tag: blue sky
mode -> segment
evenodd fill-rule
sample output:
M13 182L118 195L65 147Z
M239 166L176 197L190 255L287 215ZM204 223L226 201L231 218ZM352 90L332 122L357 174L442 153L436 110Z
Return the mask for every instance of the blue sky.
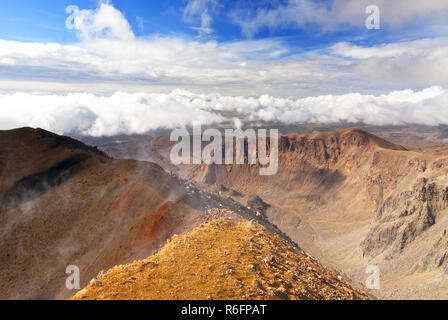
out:
M175 127L196 120L208 122L224 121L209 108L247 113L247 117L266 120L313 122L361 121L372 124L426 123L431 124L448 123L448 0L375 0L375 22L379 22L380 29L367 29L366 23L373 11L365 12L372 0L290 0L242 1L209 0L153 1L121 0L59 0L49 1L27 0L8 1L0 0L0 129L27 125L42 127L60 133L78 131L94 135L143 132L162 126ZM71 17L66 12L67 6L76 6Z
M10 40L51 42L68 43L72 43L77 41L76 33L69 30L64 26L68 15L64 11L70 5L75 5L82 9L96 9L98 5L98 0L53 0L49 1L31 0L25 0L11 1L1 0L0 23L0 38ZM112 3L116 8L122 11L137 34L142 36L152 33L188 32L189 31L182 19L183 11L180 5L182 2L169 0L161 1L117 0ZM142 33L139 28L139 18L143 19L144 30Z
M397 41L421 39L422 38L448 35L447 15L441 15L434 21L434 16L429 14L421 19L417 19L398 28L391 28L384 24L381 30L368 30L363 27L345 27L343 23L329 31L323 32L321 26L311 21L302 27L290 22L286 21L284 25L273 27L262 26L251 38L256 39L262 39L276 37L282 37L289 43L290 47L300 51L326 47L335 43L343 41L352 41L365 45L372 45ZM29 0L7 1L2 0L0 14L0 39L10 40L46 42L56 42L65 44L77 42L78 38L75 32L68 30L65 26L66 15L65 8L70 5L75 5L82 9L94 9L98 7L98 0L55 0L49 1ZM186 18L184 14L188 1L184 0L147 1L133 0L113 0L112 5L123 13L137 36L146 36L154 34L174 34L194 37L198 33L191 28L198 22L199 17ZM214 32L206 38L220 41L234 41L246 38L240 27L235 21L235 15L239 15L243 18L253 18L259 10L274 10L280 6L287 6L289 2L284 0L254 1L238 1L218 1L213 5L209 5L209 13L213 20L211 24ZM360 10L359 17L354 17L361 22L368 16ZM331 5L332 1L326 0L315 1L315 3ZM382 7L387 13L387 7ZM332 15L340 14L335 11Z

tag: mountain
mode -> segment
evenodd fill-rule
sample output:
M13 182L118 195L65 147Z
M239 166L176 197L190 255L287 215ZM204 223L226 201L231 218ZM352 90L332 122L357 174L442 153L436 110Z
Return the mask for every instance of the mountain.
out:
M167 136L152 137L140 136L132 138L145 143L141 160L148 158L158 164L133 160L115 160L97 148L87 146L71 138L63 137L38 129L25 128L0 132L0 239L0 298L68 298L74 293L65 289L66 267L72 265L80 266L82 287L100 271L149 257L174 235L185 235L205 221L223 217L216 213L217 208L235 212L230 217L256 221L269 231L288 241L300 244L300 248L358 288L364 286L368 266L376 265L380 268L381 288L370 293L380 298L446 299L448 290L448 237L448 146L407 149L359 129L346 129L308 135L289 134L279 137L279 170L275 176L260 176L258 165L211 165L173 166L168 159L172 144ZM132 153L139 149L130 144L125 147Z
M82 286L86 284L101 269L147 257L174 234L180 234L191 230L201 222L204 207L199 200L188 195L188 191L182 181L168 174L158 165L146 162L115 160L94 148L88 147L73 139L56 135L40 129L25 128L0 132L0 256L0 299L46 299L70 297L73 293L65 289L66 267L73 264L80 268Z
M67 267L76 266L80 269L81 286L86 286L99 271L149 257L175 235L184 235L206 221L221 218L243 219L256 221L268 232L298 248L288 237L264 217L229 197L224 197L198 189L194 184L166 172L156 164L132 160L116 160L94 147L89 147L74 139L57 135L41 129L23 128L9 131L0 131L0 199L0 299L64 299L73 295L73 291L66 289Z
M448 227L447 209L448 199L448 146L430 147L410 150L359 129L343 129L338 131L324 132L307 135L290 134L279 137L279 170L275 176L260 176L258 165L210 165L180 166L173 169L171 165L165 165L172 145L165 135L152 140L153 158L165 168L199 184L204 188L232 197L250 206L254 196L266 204L264 215L303 248L322 262L345 273L355 282L364 283L368 265L380 266L383 286L375 294L383 298L448 298L446 231Z
M140 300L144 299L155 300L229 300L266 299L270 300L289 299L312 299L316 300L327 299L338 300L367 299L366 295L354 289L291 243L268 230L259 224L248 220L228 218L206 222L185 236L175 236L158 252L149 258L126 265L117 266L106 272L102 272L89 285L74 296L73 300L107 300L111 299L130 300Z

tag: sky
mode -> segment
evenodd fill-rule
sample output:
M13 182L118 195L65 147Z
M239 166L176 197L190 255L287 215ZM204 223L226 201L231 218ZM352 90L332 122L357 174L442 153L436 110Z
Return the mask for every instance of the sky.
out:
M27 126L41 127L60 133L81 133L100 136L122 133L139 133L156 128L185 126L198 119L207 123L217 123L228 120L217 114L216 110L237 110L255 119L289 122L315 122L360 121L371 124L448 124L448 0L270 0L260 1L192 0L140 1L57 0L49 1L27 0L8 1L0 0L0 129Z

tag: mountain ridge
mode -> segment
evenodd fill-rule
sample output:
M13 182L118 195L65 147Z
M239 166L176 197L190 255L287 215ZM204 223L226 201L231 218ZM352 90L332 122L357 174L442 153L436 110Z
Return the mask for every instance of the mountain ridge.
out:
M358 291L346 283L338 276L320 265L312 258L253 221L227 219L209 220L184 236L174 236L154 255L144 260L134 262L128 265L117 266L105 272L100 272L97 278L92 280L90 285L78 292L72 299L77 300L107 300L111 299L138 300L144 299L155 300L263 300L317 299L346 300L367 299L367 295Z

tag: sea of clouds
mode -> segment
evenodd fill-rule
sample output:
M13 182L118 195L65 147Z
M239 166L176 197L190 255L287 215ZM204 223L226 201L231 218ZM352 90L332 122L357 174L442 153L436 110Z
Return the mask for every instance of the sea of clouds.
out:
M318 123L328 124L343 121L376 125L395 125L410 124L435 125L448 124L448 90L438 86L434 86L420 91L404 90L382 95L366 95L355 93L340 95L328 95L296 99L292 98L277 98L267 95L258 97L228 96L217 94L199 94L183 90L175 90L168 94L154 93L131 93L117 92L107 97L88 93L53 94L33 93L0 93L0 106L8 106L0 109L0 129L5 130L26 126L45 129L60 134L78 134L94 136L111 136L119 134L139 134L158 129L170 129L190 126L198 122L204 125L218 124L231 120L222 115L221 111L233 111L240 114L241 118L266 121L278 121L285 124Z

